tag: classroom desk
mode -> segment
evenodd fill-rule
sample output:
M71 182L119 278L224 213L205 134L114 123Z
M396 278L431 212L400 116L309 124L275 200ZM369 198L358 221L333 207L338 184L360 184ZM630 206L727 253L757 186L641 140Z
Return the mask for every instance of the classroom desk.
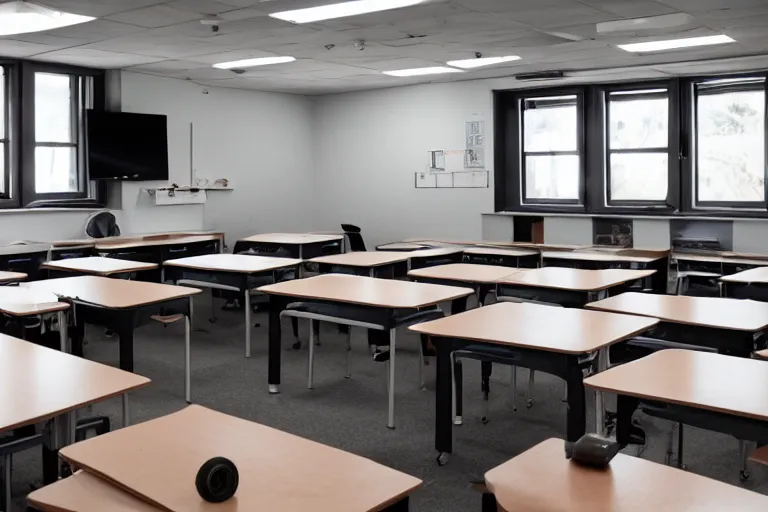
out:
M611 461L609 470L601 470L584 467L567 460L564 455L564 442L560 439L548 439L485 474L486 487L496 497L486 504L484 499L483 512L496 512L498 502L499 510L537 512L638 512L658 511L691 512L737 510L745 512L765 511L768 506L768 497L761 494L688 472L620 453Z
M79 471L71 476L36 490L27 496L28 510L44 512L148 512L164 512L159 508L155 507L98 477L83 471Z
M62 352L69 352L68 322L66 312L70 308L69 304L59 301L57 296L51 293L41 292L32 292L20 286L6 286L0 288L0 313L19 321L21 337L26 340L26 328L25 319L31 317L38 317L42 320L48 315L56 315L59 328L59 347Z
M464 247L444 247L440 248L423 249L409 252L408 254L410 259L409 268L411 270L453 263L462 263Z
M0 285L3 285L16 282L21 281L27 278L27 274L19 272L0 271Z
M408 275L413 281L446 285L451 286L473 286L478 301L481 305L485 302L486 296L490 291L495 289L497 281L519 271L519 269L509 267L463 263L427 267L409 271Z
M404 310L409 310L414 313L423 308L437 305L444 302L452 302L452 313L460 312L466 308L466 298L474 292L470 289L409 282L404 281L337 274L326 274L313 277L264 286L257 289L270 296L269 319L269 362L268 381L270 393L278 393L281 380L281 333L280 314L290 302L301 301L354 309L354 314L365 313L376 316L375 322L394 323L397 316L402 316ZM390 357L389 362L389 400L390 420L387 426L394 428L393 418L395 370L395 348L393 336L389 336Z
M596 270L603 269L629 269L652 270L656 271L650 278L650 286L656 293L666 293L668 276L669 260L669 251L638 251L625 249L619 250L612 250L593 248L576 250L571 252L558 251L554 252L542 252L543 266L553 266Z
M410 254L406 252L368 251L366 252L351 252L328 256L322 256L308 261L318 265L318 269L321 274L332 273L341 273L373 277L390 278L397 278L407 274Z
M582 307L589 302L605 296L620 293L628 289L632 282L644 279L654 274L654 270L608 269L602 270L591 270L557 267L543 267L545 268L523 270L500 279L497 284L497 297L509 296L572 307Z
M39 243L32 244L21 244L5 246L0 247L0 270L16 272L27 274L28 280L36 280L41 278L40 265L47 259L51 244Z
M516 249L512 248L506 249L487 247L472 247L464 250L463 262L470 263L522 268L536 268L540 266L541 254L537 251L526 249Z
M624 446L629 444L632 415L641 404L652 407L656 416L704 429L731 435L740 441L763 441L768 438L768 374L764 361L696 351L670 349L656 352L642 358L607 370L586 379L584 385L599 391L617 394L617 441Z
M746 300L722 298L645 294L630 292L587 304L586 308L596 310L658 318L663 321L650 337L673 342L712 348L722 353L748 358L756 348L762 348L765 342L762 333L768 326L768 303Z
M409 252L418 250L429 249L431 246L428 244L415 243L407 242L396 242L394 243L389 243L380 245L376 247L377 252L378 251Z
M325 255L341 253L344 235L338 234L283 233L268 233L255 235L238 240L234 248L234 253L250 251L266 256L281 249L288 251L290 258L304 260Z
M77 335L73 337L73 354L82 355L82 340L85 323L100 325L116 332L119 338L120 368L132 372L134 368L134 349L133 337L135 328L148 322L151 316L163 313L167 310L185 315L185 397L187 402L191 402L190 353L190 317L192 309L192 296L201 292L199 289L146 282L115 279L93 276L68 277L20 284L20 288L38 292L50 292L71 303L74 309L75 327Z
M408 511L410 494L422 484L421 480L359 456L262 425L197 406L190 406L181 411L67 447L61 451L61 457L87 472L128 492L155 507L176 512L222 510L304 512L309 510L343 512L380 511ZM228 457L239 469L239 487L232 501L221 504L206 503L195 490L195 476L201 464L214 456ZM51 491L41 490L30 494L31 504L40 504L41 498L60 497L58 487L66 484L57 483ZM115 510L110 506L101 510Z
M250 297L254 288L265 283L265 278L271 279L271 282L280 282L280 271L293 269L297 276L302 260L232 254L212 254L164 261L166 279L187 285L234 291L244 296L245 329L245 356L251 357L251 314Z
M754 268L768 266L768 260L732 252L719 252L712 254L674 252L672 257L677 263L678 271L702 271L716 273L722 275L730 275Z
M3 406L0 410L0 433L14 429L47 421L57 417L63 417L55 428L60 432L67 432L67 437L59 436L59 443L54 447L51 436L44 436L48 445L43 451L45 482L52 482L58 472L56 449L74 439L73 417L64 417L74 410L119 395L123 396L124 421L128 420L128 409L127 392L149 385L149 379L5 335L0 334L0 402Z
M768 302L768 267L757 267L734 274L728 275L721 278L722 288L722 296L743 299L750 299Z
M566 425L567 439L574 442L584 435L586 418L585 395L582 372L596 363L600 368L607 360L604 355L610 346L630 338L655 326L659 322L654 319L614 314L606 314L577 309L557 308L527 303L499 303L413 326L409 330L430 336L437 352L436 420L435 447L438 452L438 464L444 464L452 450L452 379L451 356L454 351L473 346L501 349L516 360L515 365L557 376L567 382L568 408ZM602 416L599 410L595 418Z
M71 276L74 275L93 275L105 277L125 277L138 272L157 269L158 265L154 263L138 262L120 259L92 256L94 257L72 258L46 262L40 267L48 270L51 278Z

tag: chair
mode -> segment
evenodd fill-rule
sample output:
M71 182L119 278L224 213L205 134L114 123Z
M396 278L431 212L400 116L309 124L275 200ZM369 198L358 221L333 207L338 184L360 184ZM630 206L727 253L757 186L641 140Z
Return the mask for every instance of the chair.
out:
M357 226L350 224L340 224L343 230L349 241L350 252L363 252L367 250L364 240L361 234L361 228Z
M279 316L293 319L302 318L310 320L309 344L308 389L314 389L313 373L316 327L320 321L347 326L347 369L345 378L351 378L351 327L361 327L371 330L389 332L389 351L380 353L373 357L375 361L387 361L388 391L389 408L387 428L394 429L394 390L395 386L394 367L397 328L409 326L443 317L444 313L438 306L420 311L405 310L392 313L359 306L336 305L311 302L298 302L289 304ZM419 371L420 385L424 389L424 355L423 344L420 343Z
M723 276L719 273L699 271L678 271L676 278L676 289L675 293L678 295L685 295L689 285L691 278L706 279L718 279Z

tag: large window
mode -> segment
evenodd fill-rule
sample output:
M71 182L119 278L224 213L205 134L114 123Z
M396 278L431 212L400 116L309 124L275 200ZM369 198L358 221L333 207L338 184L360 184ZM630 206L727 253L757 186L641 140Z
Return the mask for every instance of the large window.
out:
M761 78L706 81L696 84L696 166L695 181L697 206L710 204L724 206L753 205L761 208L765 202L765 179L766 167L765 144L766 139L765 80Z
M624 202L642 201L658 203L663 203L667 200L669 175L668 125L669 121L668 90L664 89L617 91L608 93L608 135L607 140L608 204L617 204Z
M766 99L768 72L737 75L675 78L642 82L598 84L524 90L498 91L494 94L495 116L495 202L497 211L580 213L604 215L710 215L740 217L768 217L768 103Z
M522 121L523 143L522 158L524 203L580 203L581 161L579 148L578 97L574 95L528 98L522 100Z

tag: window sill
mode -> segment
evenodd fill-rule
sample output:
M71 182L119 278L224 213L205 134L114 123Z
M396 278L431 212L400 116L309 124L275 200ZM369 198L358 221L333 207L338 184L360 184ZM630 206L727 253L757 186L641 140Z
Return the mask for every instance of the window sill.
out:
M691 214L669 215L643 214L639 213L635 215L623 213L621 214L602 214L582 213L576 212L570 213L554 212L550 213L544 212L524 212L504 211L506 212L483 213L484 216L508 216L559 217L574 217L597 218L624 219L663 220L678 220L683 219L709 221L737 221L760 222L768 222L768 217L744 216L720 216Z
M29 214L61 213L64 212L95 212L104 210L104 208L59 208L18 208L0 209L0 215Z

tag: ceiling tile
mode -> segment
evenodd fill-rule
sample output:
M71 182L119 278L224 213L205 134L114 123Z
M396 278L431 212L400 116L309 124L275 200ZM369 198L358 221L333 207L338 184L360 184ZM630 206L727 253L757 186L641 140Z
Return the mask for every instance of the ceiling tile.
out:
M97 67L105 69L118 69L161 60L156 57L132 54L118 53L92 49L71 48L69 49L59 50L46 53L35 56L35 60L61 63L84 66Z
M157 5L153 6L134 10L108 16L107 19L148 28L154 28L177 24L193 20L201 19L204 15L195 12L173 8L166 5Z
M162 3L162 0L41 0L40 3L53 8L72 13L97 17L102 17L126 11Z

